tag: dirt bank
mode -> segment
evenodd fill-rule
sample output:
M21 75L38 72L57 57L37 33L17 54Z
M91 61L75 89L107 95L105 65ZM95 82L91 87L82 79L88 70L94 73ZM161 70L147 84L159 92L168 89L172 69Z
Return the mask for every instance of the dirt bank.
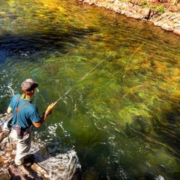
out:
M153 22L154 26L159 26L163 29L167 31L170 31L180 36L180 0L124 0L126 1L120 0L77 0L82 3L87 3L91 5L95 5L99 7L103 7L114 11L120 14L126 15L128 17L134 18L142 20L147 20Z

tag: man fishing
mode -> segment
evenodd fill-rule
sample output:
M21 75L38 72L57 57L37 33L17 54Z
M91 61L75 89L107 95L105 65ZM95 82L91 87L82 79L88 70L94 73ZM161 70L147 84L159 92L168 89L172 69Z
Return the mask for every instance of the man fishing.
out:
M37 87L38 87L38 83L36 82L32 79L25 79L27 80L23 81L21 85L22 95L18 94L15 95L12 99L7 110L7 113L13 113L13 118L11 124L12 128L9 137L10 141L16 142L16 146L15 165L17 165L19 169L20 168L21 168L26 171L26 170L23 164L24 160L24 158L30 150L31 146L32 127L34 126L37 128L41 126L45 121L48 115L51 113L55 106L57 102L55 102L49 105L46 110L41 117L40 115L39 115L37 107L31 103L31 99L34 94Z

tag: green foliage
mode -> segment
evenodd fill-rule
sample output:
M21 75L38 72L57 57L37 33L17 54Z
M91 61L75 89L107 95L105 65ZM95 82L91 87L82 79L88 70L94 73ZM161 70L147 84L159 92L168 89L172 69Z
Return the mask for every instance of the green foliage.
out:
M155 9L155 10L160 13L164 13L165 11L164 7L163 6L159 6L154 5L150 6L151 9Z
M165 11L164 7L163 6L159 6L158 5L157 10L159 13L164 13Z

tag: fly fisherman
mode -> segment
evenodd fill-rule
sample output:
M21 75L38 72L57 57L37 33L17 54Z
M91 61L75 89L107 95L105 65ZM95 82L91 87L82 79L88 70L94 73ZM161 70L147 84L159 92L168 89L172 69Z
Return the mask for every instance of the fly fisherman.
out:
M34 126L37 128L41 126L45 121L48 115L51 113L55 106L57 102L55 102L49 105L46 110L41 117L40 115L39 115L37 107L35 105L31 104L31 99L34 94L37 87L38 87L38 83L36 82L32 79L26 79L26 80L22 82L21 87L22 91L22 95L18 94L15 95L12 99L7 110L7 113L13 113L13 119L11 123L12 126L10 135L9 136L10 141L16 142L16 146L15 165L19 168L20 168L27 173L26 169L23 164L24 160L24 158L30 150L31 146L32 126Z

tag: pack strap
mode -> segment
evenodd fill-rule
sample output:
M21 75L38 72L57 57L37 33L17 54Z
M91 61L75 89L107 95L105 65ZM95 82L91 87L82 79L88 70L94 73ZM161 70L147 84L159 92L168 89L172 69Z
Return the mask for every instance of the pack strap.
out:
M18 114L22 108L28 105L29 104L31 104L29 102L25 103L18 108L19 103L20 99L21 96L19 96L17 100L16 107L16 111L15 109L16 115L16 125L18 125L18 117L17 119Z
M28 102L24 104L18 108L16 108L16 114L18 114L23 107L31 103Z

